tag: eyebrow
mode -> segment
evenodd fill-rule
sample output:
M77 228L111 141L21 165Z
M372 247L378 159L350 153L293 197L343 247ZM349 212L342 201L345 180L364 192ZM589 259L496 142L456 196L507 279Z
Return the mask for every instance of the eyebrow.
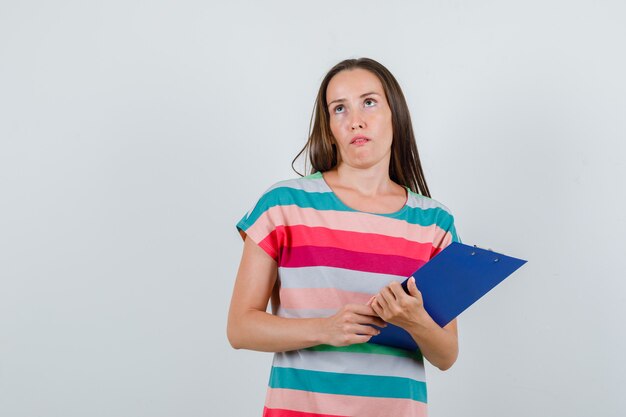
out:
M331 104L337 102L343 102L347 100L345 98L341 98L332 101L327 104L327 107L330 107ZM365 96L372 95L376 95L380 96L380 94L373 91L372 92L368 92L361 95L360 98L364 98Z

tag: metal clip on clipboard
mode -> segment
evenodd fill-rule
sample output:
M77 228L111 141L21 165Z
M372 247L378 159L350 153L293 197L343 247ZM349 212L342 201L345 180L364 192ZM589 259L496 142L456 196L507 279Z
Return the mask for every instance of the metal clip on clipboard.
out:
M473 245L474 248L479 249L485 250L488 251L496 253L490 248L484 249L483 249L477 246L478 245ZM494 262L498 262L499 260L499 258L497 256L494 260ZM476 251L472 251L471 254L472 256L476 255Z

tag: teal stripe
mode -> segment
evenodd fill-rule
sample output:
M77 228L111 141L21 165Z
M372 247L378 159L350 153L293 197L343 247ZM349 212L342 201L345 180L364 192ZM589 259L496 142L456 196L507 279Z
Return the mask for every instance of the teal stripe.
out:
M374 397L409 399L426 403L427 397L426 384L423 382L401 377L362 375L315 371L290 368L273 367L271 373L269 384L270 388L277 388L290 389L329 394Z
M249 227L266 211L270 208L276 206L281 206L296 205L301 208L314 208L317 210L330 210L348 212L358 212L346 206L331 192L309 192L288 187L278 187L263 195L250 214L241 219L237 226L245 231ZM382 216L392 218L398 218L409 223L424 226L436 225L444 230L448 230L453 223L453 217L446 211L440 208L432 208L424 209L405 206L405 208L396 213L386 214L371 214L377 216ZM455 232L452 237L456 239Z

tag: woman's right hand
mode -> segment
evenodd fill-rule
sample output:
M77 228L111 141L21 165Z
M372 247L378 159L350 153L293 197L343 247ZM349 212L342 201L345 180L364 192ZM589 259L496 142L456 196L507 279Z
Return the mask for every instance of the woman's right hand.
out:
M376 315L371 306L359 304L348 304L343 307L334 315L325 319L322 331L324 335L325 343L336 347L368 342L370 338L380 333L379 330L371 326L385 327L386 323Z

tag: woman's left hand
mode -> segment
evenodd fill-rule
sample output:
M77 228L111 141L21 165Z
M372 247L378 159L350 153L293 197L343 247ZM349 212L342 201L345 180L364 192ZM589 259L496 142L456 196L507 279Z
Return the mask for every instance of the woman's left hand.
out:
M415 280L412 276L408 281L407 285L409 294L405 292L400 283L394 281L385 287L376 295L370 300L369 304L372 308L384 321L406 329L413 327L428 320L430 317L424 308L421 292L416 288Z
M412 276L407 283L409 294L405 292L400 283L396 282L391 283L370 299L369 304L377 315L385 321L405 329L414 339L423 355L435 366L442 370L450 368L458 356L458 340L456 319L452 321L442 328L437 324L425 310L421 292L416 288L415 280Z

